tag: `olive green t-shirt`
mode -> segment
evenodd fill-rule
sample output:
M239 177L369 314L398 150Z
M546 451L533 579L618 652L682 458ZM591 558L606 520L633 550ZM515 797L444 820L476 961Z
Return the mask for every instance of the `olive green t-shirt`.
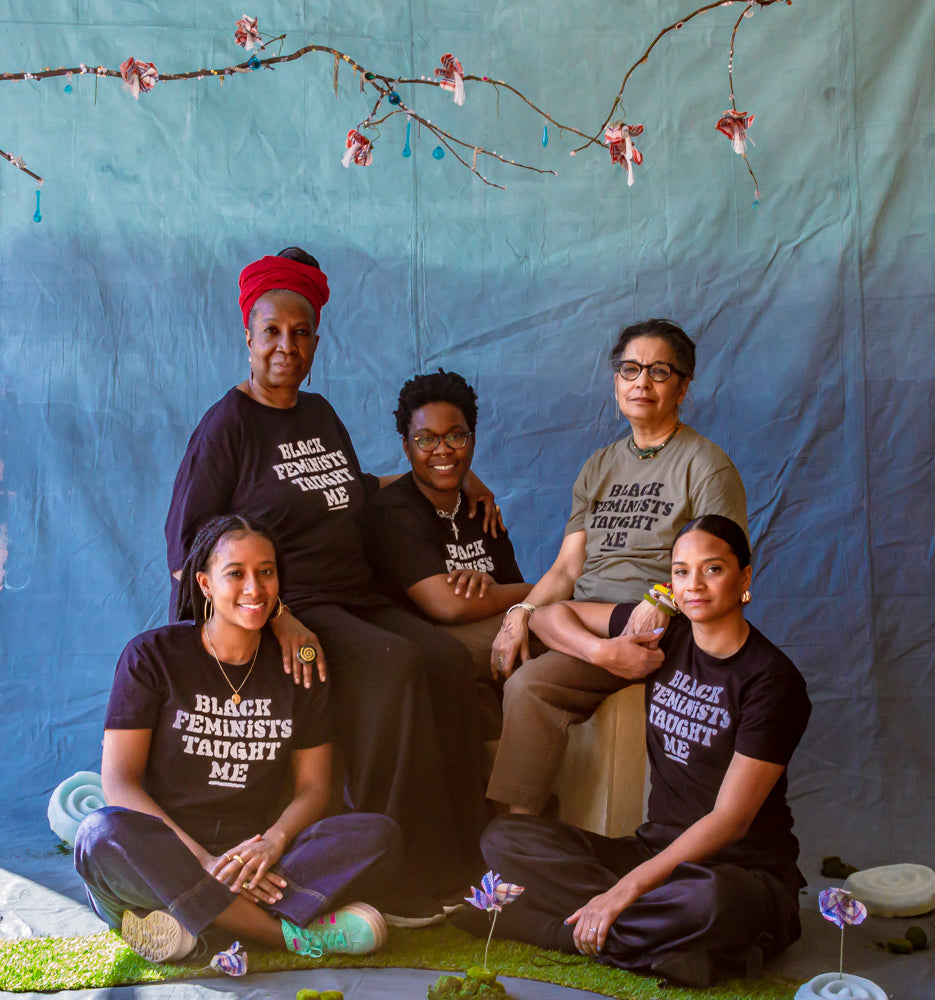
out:
M671 572L670 550L676 535L686 522L704 514L720 514L731 518L747 531L746 498L741 478L728 456L719 447L684 424L669 444L652 459L640 460L633 450L630 436L592 454L581 470L574 486L572 510L564 534L584 530L586 534L586 555L584 569L575 586L575 599L619 603L637 602L652 583L669 581Z

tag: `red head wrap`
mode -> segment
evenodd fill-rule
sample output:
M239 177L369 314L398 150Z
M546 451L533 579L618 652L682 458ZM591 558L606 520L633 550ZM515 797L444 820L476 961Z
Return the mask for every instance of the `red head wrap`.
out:
M316 317L319 321L321 309L327 302L330 296L326 275L318 268L288 258L276 256L265 256L243 268L239 280L240 289L239 304L242 311L245 328L249 326L249 314L259 297L270 290L279 289L294 291L307 299L315 310Z

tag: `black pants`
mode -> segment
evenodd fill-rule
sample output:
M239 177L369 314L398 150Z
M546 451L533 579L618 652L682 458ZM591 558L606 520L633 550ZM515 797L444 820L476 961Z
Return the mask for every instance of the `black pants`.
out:
M477 843L485 821L483 790L483 749L479 733L472 660L467 648L448 634L387 601L375 602L351 609L331 604L293 608L293 613L318 636L324 651L331 680L337 743L344 754L347 770L345 798L355 811L384 813L394 819L404 832L404 877L418 880L418 894L439 895L463 889L470 880L479 878L484 868Z
M733 961L751 947L760 947L767 958L800 937L797 892L768 872L727 864L681 864L664 884L644 895L621 913L610 929L600 962L633 971L650 972L657 961L675 953L708 953L718 966L735 973ZM573 929L563 921L589 900L613 887L622 876L653 855L637 837L612 839L539 817L505 816L493 821L482 836L484 860L505 880L525 886L525 892L498 914L496 933L543 947L574 952Z

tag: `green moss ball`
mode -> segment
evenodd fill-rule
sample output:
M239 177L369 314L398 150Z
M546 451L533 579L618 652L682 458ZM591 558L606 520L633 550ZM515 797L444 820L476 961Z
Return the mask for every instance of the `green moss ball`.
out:
M906 931L905 938L911 942L914 950L922 950L926 948L927 944L927 935L923 928L916 926L912 926Z

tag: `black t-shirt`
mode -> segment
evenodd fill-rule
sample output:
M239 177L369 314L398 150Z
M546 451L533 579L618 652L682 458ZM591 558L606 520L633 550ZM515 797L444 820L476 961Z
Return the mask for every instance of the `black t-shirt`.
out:
M375 574L382 585L392 596L413 608L406 595L408 588L429 577L464 568L487 573L499 584L519 583L523 581L508 534L499 530L496 538L484 533L482 515L479 511L473 519L468 516L469 506L466 496L462 493L460 508L454 520L457 537L450 521L438 516L433 505L419 490L410 472L370 497L364 511L364 529L366 550Z
M373 586L372 576L364 553L359 518L367 495L380 487L377 477L362 473L349 434L327 401L319 394L300 393L295 407L280 409L261 404L234 387L207 412L192 435L177 474L165 529L170 573L181 569L199 526L212 515L231 513L247 514L263 520L275 533L284 564L282 599L296 606L357 600Z
M291 752L320 745L332 740L327 710L327 685L316 681L310 690L298 685L283 671L280 647L269 629L264 629L255 664L239 693L241 701L236 706L218 664L201 643L200 626L184 621L144 633L131 640L119 659L105 719L105 730L151 729L152 737L144 782L146 790L177 824L205 848L225 848L266 829L278 814L276 808L289 769ZM233 665L221 663L235 689L246 676L251 664Z
M690 627L671 628L659 644L667 656L661 668L646 679L646 738L652 784L648 806L648 821L638 834L659 850L714 808L716 797L734 752L755 759L786 766L805 731L811 708L802 676L788 657L752 626L743 647L731 656L720 660L703 652L695 645ZM773 869L793 866L798 855L798 843L792 832L793 819L786 800L787 778L784 771L755 817L746 835L711 859ZM611 616L610 635L621 634L633 605L618 605Z

